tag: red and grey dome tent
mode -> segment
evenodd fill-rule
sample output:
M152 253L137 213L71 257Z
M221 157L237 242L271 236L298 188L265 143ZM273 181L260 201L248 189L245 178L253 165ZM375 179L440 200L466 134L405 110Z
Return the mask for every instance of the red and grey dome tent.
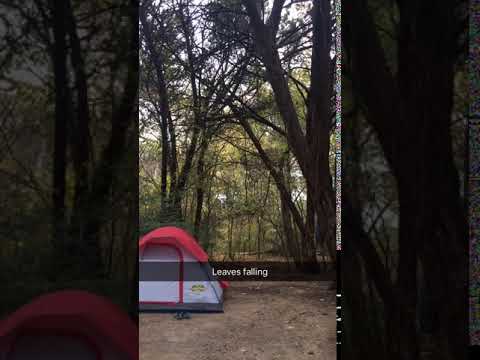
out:
M208 260L208 256L193 237L186 231L180 228L169 226L156 229L142 237L139 244L139 309L145 311L184 311L207 312L223 312L223 292L228 286L227 282L221 281L214 277Z
M82 291L69 290L57 292L41 296L24 306L8 317L0 322L0 359L5 360L113 360L138 360L138 328L121 309L104 298Z

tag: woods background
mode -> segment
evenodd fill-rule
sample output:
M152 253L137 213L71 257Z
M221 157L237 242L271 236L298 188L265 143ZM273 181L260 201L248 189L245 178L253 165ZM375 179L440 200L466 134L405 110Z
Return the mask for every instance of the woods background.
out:
M106 296L126 309L131 306L136 310L137 303L136 276L138 187L137 176L130 176L138 170L138 129L137 110L138 66L138 7L131 1L39 1L1 1L0 6L0 153L0 275L1 284L0 315L13 310L40 294L64 288L84 289Z
M205 249L216 258L229 260L278 258L289 259L303 270L318 271L317 263L320 256L328 257L331 263L335 258L334 153L334 56L334 14L329 1L168 1L142 1L140 12L141 31L140 150L140 221L141 233L165 224L175 224L185 227L195 234Z

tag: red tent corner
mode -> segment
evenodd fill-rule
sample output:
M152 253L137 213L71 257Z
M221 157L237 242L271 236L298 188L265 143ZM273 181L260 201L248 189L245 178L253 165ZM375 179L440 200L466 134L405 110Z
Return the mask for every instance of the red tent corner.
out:
M22 307L0 322L0 339L10 336L15 337L23 332L39 331L43 333L54 332L72 333L85 338L94 343L99 341L91 333L100 334L109 340L118 351L127 355L131 360L138 360L138 329L134 322L117 306L104 298L85 291L73 290L55 292L40 296Z
M154 230L148 233L141 238L139 244L139 250L141 251L149 244L154 244L160 242L163 244L167 244L181 247L187 250L200 262L208 262L208 255L201 247L193 236L184 229L173 226L166 226ZM224 289L228 288L229 284L227 281L219 280L220 286Z

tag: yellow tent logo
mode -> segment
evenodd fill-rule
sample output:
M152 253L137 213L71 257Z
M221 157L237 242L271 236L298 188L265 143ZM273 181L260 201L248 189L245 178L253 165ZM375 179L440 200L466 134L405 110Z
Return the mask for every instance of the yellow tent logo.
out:
M205 291L206 289L207 288L203 285L199 284L195 285L194 284L191 288L191 291L195 293L199 293Z

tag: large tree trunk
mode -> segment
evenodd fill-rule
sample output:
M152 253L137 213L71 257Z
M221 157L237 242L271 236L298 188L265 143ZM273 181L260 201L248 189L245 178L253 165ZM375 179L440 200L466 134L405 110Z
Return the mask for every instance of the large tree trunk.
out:
M364 205L360 198L360 187L362 182L360 162L361 156L359 121L358 113L355 108L351 117L343 116L342 143L344 147L342 162L343 167L342 172L343 181L342 192L342 200L347 204L354 204L355 207L342 206L342 314L343 321L342 332L342 355L347 359L383 359L387 358L385 350L385 329L375 327L371 320L373 314L379 310L375 304L369 303L364 291L365 282L371 282L370 273L361 261L368 257L358 251L357 234L363 232L361 216Z
M401 21L399 45L399 68L400 90L403 97L410 126L404 127L407 132L402 139L408 140L409 148L405 149L402 174L411 174L399 186L399 192L416 198L416 204L400 214L402 218L412 225L405 232L411 243L417 245L420 260L432 301L428 305L435 320L433 336L437 351L434 357L441 359L466 358L467 332L452 330L468 328L468 318L466 302L468 295L468 250L466 212L461 200L459 180L453 157L451 130L451 116L453 108L454 72L457 44L456 33L458 23L455 16L455 3L431 11L427 1L420 4L406 4L400 7ZM411 178L412 171L415 175L415 185Z
M66 0L67 13L65 14L68 24L68 30L71 49L71 60L75 76L76 102L76 117L73 122L72 149L75 173L75 208L78 208L83 211L85 196L88 192L88 187L90 178L90 174L89 170L90 166L90 118L87 77L85 71L85 65L80 40L77 33L77 26L75 16L69 0Z
M334 70L333 61L330 57L332 42L332 29L333 23L330 0L324 1L314 1L313 10L313 40L310 94L308 106L306 137L309 148L309 154L312 159L308 183L318 221L320 237L328 251L332 261L335 261L336 252L335 239L335 199L329 165L330 149L330 132L331 134L333 108L332 104L333 88L333 76Z
M76 95L76 115L72 122L71 147L75 180L74 201L69 232L70 242L68 251L70 257L74 258L79 254L84 253L81 248L85 246L84 238L85 230L85 221L90 206L88 198L90 189L91 176L90 171L92 158L91 155L90 132L90 117L87 76L85 72L85 66L80 39L78 35L76 20L70 1L65 1L67 12L65 15L68 23L68 30L71 49L71 61L74 72ZM81 263L84 261L72 261L75 263Z
M342 316L343 320L342 333L342 359L388 359L385 350L385 334L384 329L378 327L373 321L375 317L374 313L379 311L378 307L370 302L364 291L365 281L365 276L368 278L369 274L364 275L364 268L362 265L362 258L358 252L354 242L357 234L354 228L345 226L343 231L342 262ZM348 217L354 216L353 212L346 212L343 216Z
M53 190L52 197L54 233L53 237L55 264L61 261L65 253L66 229L65 200L66 178L65 180L67 162L66 158L67 142L67 122L69 119L69 112L68 105L70 101L67 72L67 52L66 35L67 31L65 15L66 11L65 1L59 0L55 0L53 6L53 14L54 26L53 30L54 36L53 62L55 89L55 123L54 146L54 153ZM59 269L54 270L55 275Z
M315 1L313 10L314 26L310 103L307 116L307 136L303 133L297 112L290 93L288 81L284 73L275 41L278 24L284 1L275 1L271 14L266 25L262 19L254 0L244 0L254 37L256 49L261 58L266 70L267 79L272 87L276 104L286 129L287 141L299 165L304 176L310 193L313 198L313 203L322 228L323 237L328 245L331 258L335 259L335 206L334 197L330 175L329 158L330 133L332 108L331 103L331 98L333 91L333 72L330 54L332 23L330 11L330 1ZM306 256L315 264L314 231L307 231L304 235L304 242L308 252Z
M419 355L419 337L415 330L417 293L417 260L422 264L424 280L430 301L429 306L435 321L433 335L436 351L435 358L444 359L466 358L468 339L466 331L468 324L467 308L468 260L466 217L459 190L458 175L454 165L450 129L452 106L457 24L455 17L455 3L449 3L441 7L432 7L429 1L401 4L398 46L398 74L394 77L388 67L383 50L365 1L346 2L344 9L346 20L345 43L352 67L352 81L356 92L367 108L367 120L372 124L397 183L400 209L399 252L398 278L393 288L394 298L383 300L391 315L388 347L389 359L417 359Z

